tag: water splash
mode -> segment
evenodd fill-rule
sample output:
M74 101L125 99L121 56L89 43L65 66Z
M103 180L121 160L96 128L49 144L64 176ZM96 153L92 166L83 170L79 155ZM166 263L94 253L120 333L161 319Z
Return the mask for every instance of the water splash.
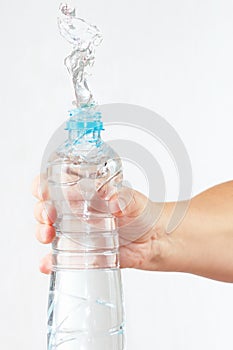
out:
M95 26L86 22L82 19L77 17L75 8L71 8L66 4L60 4L60 12L58 20L58 24L61 35L71 44L73 45L73 51L65 60L65 64L72 78L75 91L76 99L75 104L77 108L83 107L85 105L95 104L92 94L87 83L87 77L90 73L89 70L93 65L95 61L95 49L102 41L102 36L100 30Z

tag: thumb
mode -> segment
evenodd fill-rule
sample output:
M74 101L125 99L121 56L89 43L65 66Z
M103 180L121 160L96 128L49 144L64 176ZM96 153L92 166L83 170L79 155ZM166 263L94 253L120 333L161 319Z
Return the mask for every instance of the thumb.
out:
M122 217L127 216L125 217L133 218L138 216L143 212L147 205L149 201L149 199L145 196L139 192L129 187L123 186L119 191L110 198L109 204L109 208L112 214L113 214L118 217Z

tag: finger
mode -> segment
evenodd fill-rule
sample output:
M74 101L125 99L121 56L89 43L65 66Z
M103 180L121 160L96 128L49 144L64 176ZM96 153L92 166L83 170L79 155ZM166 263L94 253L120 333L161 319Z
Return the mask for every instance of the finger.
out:
M128 187L122 187L119 192L110 199L110 204L109 204L111 211L115 216L120 217L127 217L129 218L136 217L142 213L146 207L148 203L149 199L139 192Z
M55 236L55 229L53 226L45 224L38 224L36 230L36 236L37 240L44 244L48 244L52 242Z
M49 194L47 181L45 175L41 174L34 179L34 180L32 184L32 193L37 199L42 200L48 200L49 198Z
M47 255L41 260L40 265L40 271L45 274L50 274L52 269L52 255L51 253Z
M110 200L110 205L111 211L115 216L120 217L124 215L128 215L132 210L136 203L135 200L135 195L134 190L128 187L122 187L117 194L114 195Z
M116 192L112 195L109 198L102 193L104 192L97 191L91 199L90 204L89 202L89 207L91 211L97 211L97 212L113 214L116 216L120 216L122 213L123 209L130 203L133 198L133 190L129 188L125 187L124 188L122 187L116 194Z
M53 224L56 220L57 215L56 214L56 210L52 205L47 202L37 202L34 209L34 213L36 220L40 222L41 224L45 224L49 225Z
M148 201L146 206L143 211L136 216L123 216L117 219L118 228L118 232L121 246L123 245L125 246L132 242L142 243L146 241L150 236L152 231L151 231L154 227L160 216L162 208L163 208L163 204L157 206L157 203L153 203L152 201Z
M149 201L147 197L131 188L127 187L123 187L109 199L105 198L97 192L95 194L92 198L90 204L90 209L99 212L106 213L110 213L119 218L127 219L127 223L129 218L137 217L139 214L143 212Z

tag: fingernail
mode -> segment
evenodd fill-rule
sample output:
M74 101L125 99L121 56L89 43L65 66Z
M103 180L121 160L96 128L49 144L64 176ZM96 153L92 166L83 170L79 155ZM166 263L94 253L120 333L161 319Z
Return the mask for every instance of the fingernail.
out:
M38 198L43 199L42 196L41 185L39 184L37 192L38 194Z
M128 207L131 202L132 198L133 198L132 193L131 191L125 191L121 193L118 199L119 206L121 211L123 211Z
M41 240L44 242L48 241L47 240L47 228L46 227L42 227L40 232Z
M45 209L43 209L42 214L42 218L44 222L47 222L48 220L48 215Z
M126 198L119 198L118 201L119 207L122 212L124 211L128 204L126 200L124 199Z

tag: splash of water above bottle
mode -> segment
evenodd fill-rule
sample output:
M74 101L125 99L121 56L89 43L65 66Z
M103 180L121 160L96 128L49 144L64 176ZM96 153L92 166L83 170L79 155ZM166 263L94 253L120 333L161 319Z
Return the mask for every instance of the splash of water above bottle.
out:
M94 106L95 102L92 94L88 86L87 77L90 73L89 72L95 61L95 49L102 41L102 36L100 30L94 25L90 24L84 20L77 17L75 8L70 8L67 4L63 3L60 6L60 11L58 19L58 24L61 35L74 47L71 53L65 60L65 64L72 78L75 92L76 100L74 103L77 108L82 108L86 106Z

